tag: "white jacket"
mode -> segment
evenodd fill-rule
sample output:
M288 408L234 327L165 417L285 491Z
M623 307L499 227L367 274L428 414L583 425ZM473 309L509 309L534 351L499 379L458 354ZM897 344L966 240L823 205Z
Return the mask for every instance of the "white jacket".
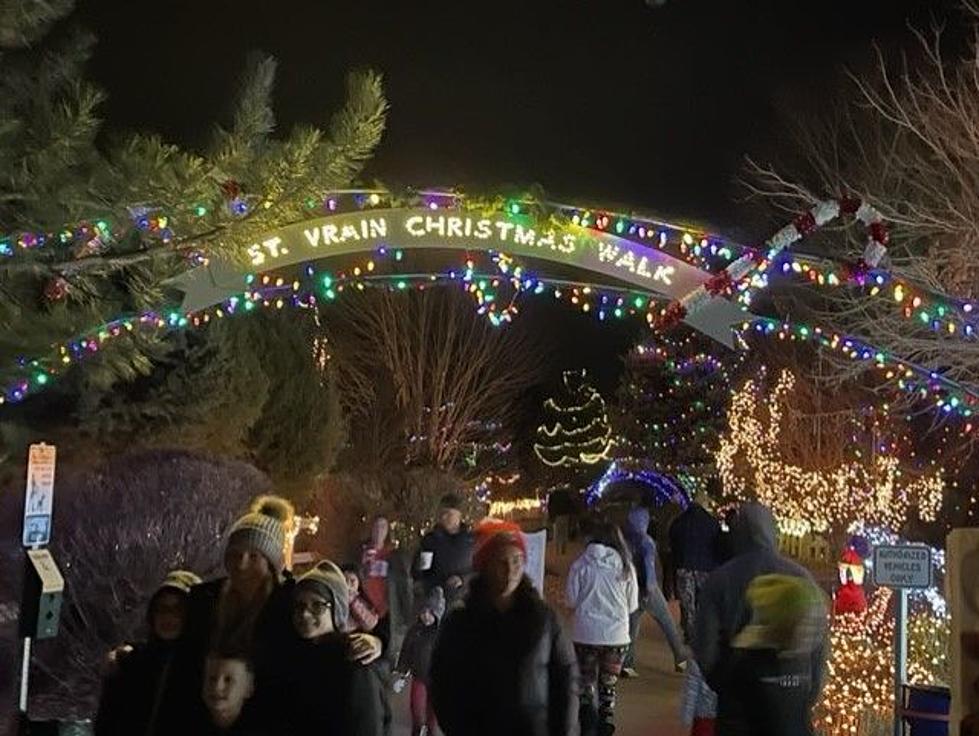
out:
M635 572L630 564L627 576L623 574L623 563L616 549L592 542L572 565L567 578L566 595L568 605L574 609L573 641L582 644L610 646L623 646L630 644L629 629L629 614L638 608L638 585Z

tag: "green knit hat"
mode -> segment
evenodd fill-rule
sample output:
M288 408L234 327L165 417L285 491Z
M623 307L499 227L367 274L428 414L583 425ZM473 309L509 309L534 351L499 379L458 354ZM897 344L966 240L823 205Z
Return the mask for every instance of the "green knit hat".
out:
M742 649L761 648L774 648L780 651L791 649L808 649L810 642L801 640L807 623L817 622L819 615L825 615L825 606L822 594L812 582L800 577L788 575L769 574L753 578L746 592L746 599L752 610L752 621L735 636L731 646Z
M255 505L232 525L228 543L229 547L234 545L254 550L265 556L275 573L281 573L284 567L286 510L291 509L291 505L279 503L277 497L267 497L268 502Z

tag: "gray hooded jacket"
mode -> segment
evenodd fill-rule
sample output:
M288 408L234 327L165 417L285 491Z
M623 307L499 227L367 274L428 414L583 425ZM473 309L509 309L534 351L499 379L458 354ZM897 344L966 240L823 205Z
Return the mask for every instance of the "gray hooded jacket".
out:
M807 569L779 554L776 547L776 530L774 517L769 509L761 504L750 502L742 505L732 530L735 555L730 561L713 571L708 578L698 600L694 649L698 663L708 682L719 693L718 719L737 718L738 704L725 697L723 682L719 682L720 667L730 654L731 640L750 621L751 611L746 599L747 588L755 577L772 573L798 576L813 581L812 576ZM812 655L812 677L814 696L818 696L821 688L828 644L824 631Z

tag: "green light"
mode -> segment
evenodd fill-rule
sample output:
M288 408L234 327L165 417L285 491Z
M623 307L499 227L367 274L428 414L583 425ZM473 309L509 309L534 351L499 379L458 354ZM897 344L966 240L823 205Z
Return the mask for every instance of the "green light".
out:
M328 288L332 286L333 281L330 275L325 275L322 280L324 288Z
M96 221L96 228L101 231L104 232L108 231L109 227L107 222L103 220Z
M928 323L930 320L930 315L926 312L922 311L919 316L920 318L923 323Z
M634 301L634 304L636 308L642 308L644 304L644 300L640 297L636 297Z
M401 261L403 257L403 251L399 249L395 251L395 257L396 261Z
M334 300L336 296L336 292L332 289L327 289L325 293L326 297L330 300Z
M511 202L508 207L510 214L515 215L520 214L520 207L519 203L515 202Z
M246 285L250 285L254 282L255 278L255 274L250 274L246 275L245 280Z
M199 217L204 216L207 212L207 208L202 205L197 205L194 209L194 214Z
M621 309L622 308L615 308L614 313L615 317L620 318L622 317L623 313Z
M245 302L245 309L246 311L250 311L254 309L254 304L255 303L250 300L249 300Z
M47 374L43 373L38 373L35 377L35 381L40 385L44 385L48 383L48 378Z
M620 220L616 224L615 229L616 233L621 234L625 229L625 225L624 221Z
M399 290L403 290L407 288L407 284L406 282L402 280L397 282L397 287Z

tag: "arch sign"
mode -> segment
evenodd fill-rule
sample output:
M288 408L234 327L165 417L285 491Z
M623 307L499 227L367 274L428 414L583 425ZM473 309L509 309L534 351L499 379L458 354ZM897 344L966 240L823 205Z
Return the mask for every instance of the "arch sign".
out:
M266 272L310 261L362 252L369 253L381 248L491 250L558 263L599 274L672 299L680 298L708 280L710 274L662 251L617 236L571 224L556 226L550 222L542 224L529 214L502 214L489 216L462 209L394 208L365 210L325 216L289 225L271 232L246 248L247 260L253 272ZM247 271L233 263L213 262L178 277L174 284L185 293L182 309L185 313L200 310L220 303L243 290ZM731 326L744 321L744 310L724 298L713 298L708 305L685 320L693 327L728 346L733 345Z

